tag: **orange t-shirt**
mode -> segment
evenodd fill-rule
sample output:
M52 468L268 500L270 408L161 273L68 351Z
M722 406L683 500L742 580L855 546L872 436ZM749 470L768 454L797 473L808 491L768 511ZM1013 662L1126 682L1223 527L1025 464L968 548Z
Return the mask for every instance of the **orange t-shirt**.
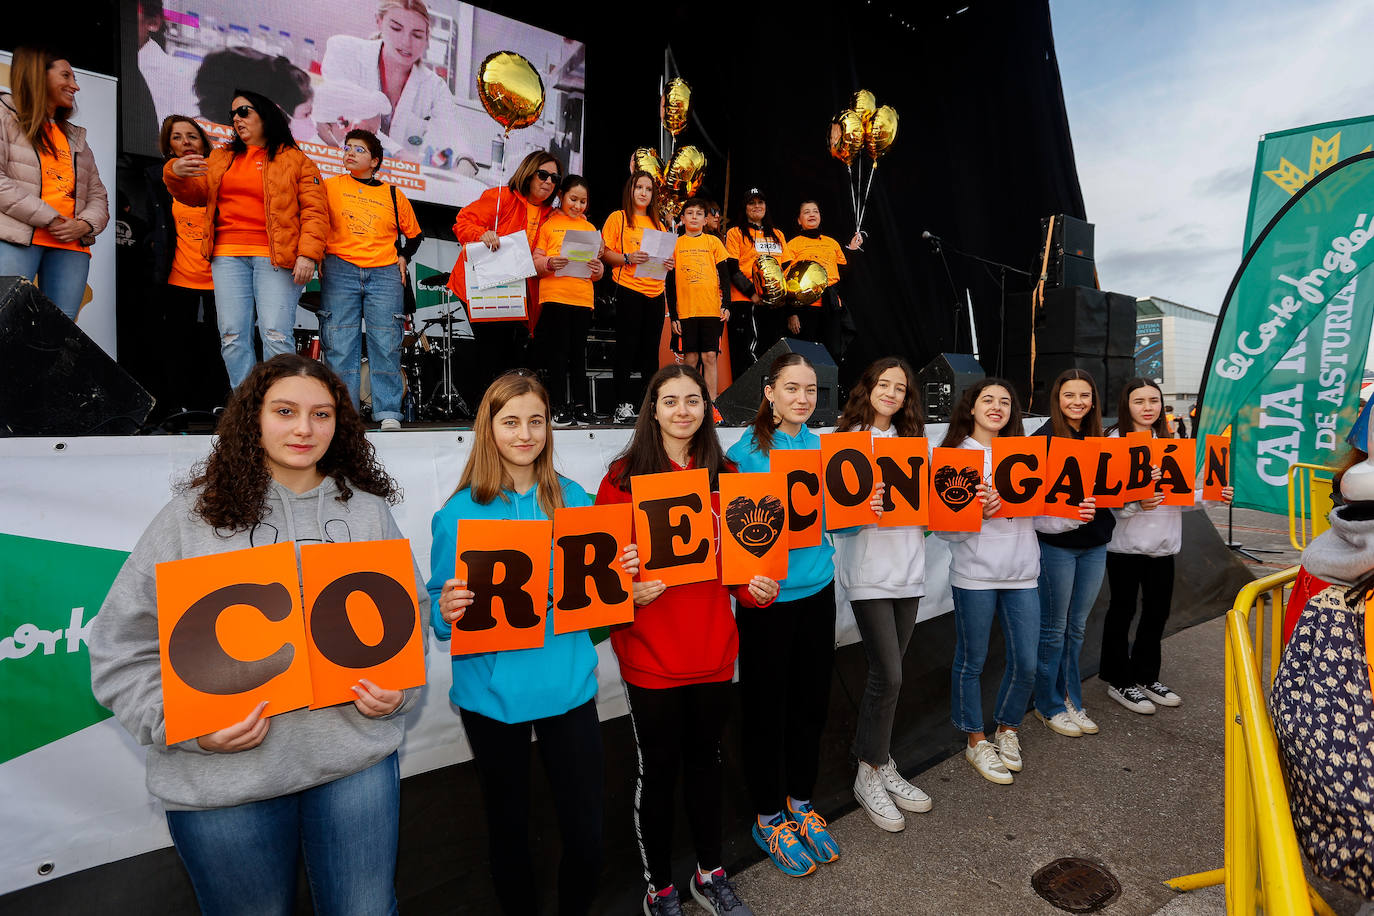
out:
M554 302L591 308L595 306L593 282L590 278L562 277L551 275L540 277L538 299L540 303ZM540 228L533 247L544 251L547 257L556 257L560 255L564 236L567 231L596 231L595 226L585 219L574 219L557 210Z
M49 139L57 151L55 156L39 149L41 174L40 187L42 200L57 210L62 217L72 220L75 216L75 171L69 144L65 133L50 121L45 127ZM54 248L78 251L90 251L79 241L66 242L58 239L45 228L35 228L32 244Z
M748 226L737 226L730 229L726 235L725 244L728 255L738 261L741 273L752 281L754 263L760 254L770 254L782 262L786 241L781 230L774 229L773 237L765 236L761 230L756 230ZM731 284L731 301L748 301L750 297Z
M210 264L202 257L201 248L204 232L204 207L192 207L173 199L172 210L176 239L173 261L167 283L172 286L204 290L213 288Z
M608 217L602 229L603 244L607 250L622 254L632 253L640 249L645 229L657 228L648 216L635 216L631 225L626 225L626 212L618 209ZM612 274L614 282L629 289L651 298L659 296L664 292L664 280L636 277L634 267L621 265L614 268Z
M827 286L832 286L839 281L838 265L847 263L843 249L835 239L823 234L814 239L801 235L795 236L786 242L784 256L785 265L804 260L814 261L825 269L827 276ZM821 305L819 299L814 305Z
M395 244L397 237L397 214L400 219L400 230L408 238L416 238L421 232L411 204L398 188L394 210L389 185L380 182L374 185L361 182L348 173L324 181L330 216L330 230L325 249L327 254L332 254L358 267L369 268L394 264L399 260Z
M266 213L263 171L267 161L267 150L261 147L249 147L247 153L235 155L231 164L222 177L218 193L213 256L271 256L266 228Z
M682 235L677 239L674 255L674 273L676 297L676 310L678 318L721 317L721 293L718 266L729 258L719 238L704 233L697 236Z

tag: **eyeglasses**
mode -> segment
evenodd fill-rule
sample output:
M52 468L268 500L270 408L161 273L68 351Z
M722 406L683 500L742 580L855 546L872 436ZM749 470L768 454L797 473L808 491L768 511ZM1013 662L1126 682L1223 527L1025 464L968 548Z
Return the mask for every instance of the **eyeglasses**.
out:
M537 169L535 174L540 181L557 181L560 177L558 172L551 172L544 169Z
M237 117L245 120L251 112L255 112L257 110L249 105L244 105L231 109L231 117Z
M365 155L370 155L370 150L365 146L363 146L354 144L344 145L343 150L346 152L353 152Z

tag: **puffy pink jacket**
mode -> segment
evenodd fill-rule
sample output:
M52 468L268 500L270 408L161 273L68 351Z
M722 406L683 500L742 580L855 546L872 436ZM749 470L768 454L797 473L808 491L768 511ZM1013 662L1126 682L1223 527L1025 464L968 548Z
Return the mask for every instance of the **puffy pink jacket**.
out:
M35 228L46 226L61 214L43 201L41 195L41 167L38 153L25 137L11 95L0 95L0 240L26 246L31 245ZM92 227L93 232L80 241L90 246L109 221L108 194L100 179L93 154L86 142L86 130L68 122L65 129L72 156L75 179L75 218L87 221Z

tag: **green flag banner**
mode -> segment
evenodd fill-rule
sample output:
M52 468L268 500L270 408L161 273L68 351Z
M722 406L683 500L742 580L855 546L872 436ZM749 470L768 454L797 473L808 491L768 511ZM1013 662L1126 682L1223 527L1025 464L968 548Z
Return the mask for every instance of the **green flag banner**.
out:
M1285 157L1272 169L1264 169L1266 139L1261 142L1261 161L1257 175L1278 187L1277 196L1257 181L1251 204L1252 221L1276 202L1280 204L1255 235L1227 294L1214 336L1203 384L1199 437L1232 428L1232 463L1237 505L1280 513L1287 512L1287 472L1293 462L1331 463L1356 415L1374 295L1374 281L1358 277L1374 255L1374 153L1363 152L1333 164L1314 158L1311 174L1297 169ZM1374 139L1374 121L1367 132ZM1271 172L1284 178L1284 187Z

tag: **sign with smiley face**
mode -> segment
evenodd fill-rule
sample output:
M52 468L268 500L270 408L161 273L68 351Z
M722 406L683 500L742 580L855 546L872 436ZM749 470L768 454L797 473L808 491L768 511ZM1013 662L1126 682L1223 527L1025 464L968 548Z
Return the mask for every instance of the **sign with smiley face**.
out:
M786 476L781 473L735 473L721 475L719 479L722 526L721 538L722 582L726 585L745 585L756 575L763 575L778 581L786 578L789 545L786 503Z
M980 531L982 522L982 502L977 499L977 487L982 481L985 453L982 449L971 449L939 447L933 450L931 465L931 498L929 502L931 529L941 531Z

